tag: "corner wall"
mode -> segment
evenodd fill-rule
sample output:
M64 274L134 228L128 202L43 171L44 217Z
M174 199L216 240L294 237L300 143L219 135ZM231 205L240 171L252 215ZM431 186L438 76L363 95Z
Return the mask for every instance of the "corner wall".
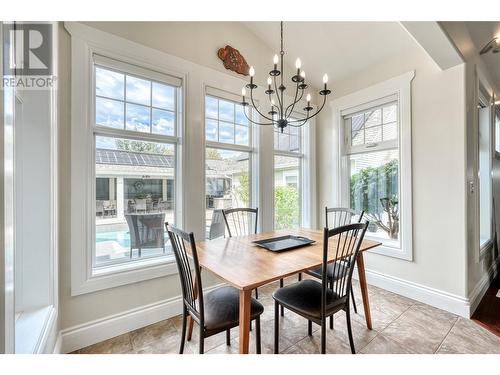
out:
M479 47L474 45L467 28L465 22L440 22L441 25L464 58L466 67L465 71L466 131L467 147L466 151L467 169L466 181L472 181L476 182L478 173L478 125L475 119L477 115L477 100L475 72L477 70L481 72L486 82L499 97L500 90L489 74L478 53ZM488 250L479 260L477 255L479 251L479 225L474 214L478 209L475 195L468 193L467 198L467 265L468 269L467 276L467 295L471 298L472 310L476 307L490 283L496 261L498 273L498 257L499 239L497 234L497 240L492 249ZM496 234L500 233L500 160L493 158L492 167L492 184L493 198L496 203L494 215L496 219ZM494 139L495 132L492 128L492 138Z
M384 63L374 66L347 79L332 84L335 99L415 69L411 92L412 120L413 262L371 253L365 255L368 282L447 310L465 315L468 292L466 284L465 199L465 174L464 69L463 65L442 71L426 53L408 36L410 44L414 46L403 54L394 56ZM334 145L334 133L331 109L321 114L317 132L318 188L318 222L324 224L323 207L333 205L335 201L337 168L336 163L338 149Z

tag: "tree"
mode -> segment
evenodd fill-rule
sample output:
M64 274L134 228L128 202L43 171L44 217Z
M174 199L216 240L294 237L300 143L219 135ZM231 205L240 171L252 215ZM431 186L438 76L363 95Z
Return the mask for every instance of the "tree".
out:
M206 151L206 159L209 160L222 160L222 156L220 154L219 150L211 148L207 148Z
M299 225L299 193L297 188L293 186L279 186L275 188L275 225L276 229L283 229L293 227Z
M399 231L398 183L398 160L392 160L379 167L367 167L362 169L357 173L351 176L350 186L351 184L351 204L354 209L365 212L366 217L372 222L387 233L390 238L397 239Z
M144 153L166 155L173 155L173 149L165 145L160 144L156 143L132 140L120 139L116 139L115 143L118 150L130 151L131 152Z
M239 199L244 205L248 205L249 201L249 176L247 172L242 172L238 177L238 185L235 190L236 194Z

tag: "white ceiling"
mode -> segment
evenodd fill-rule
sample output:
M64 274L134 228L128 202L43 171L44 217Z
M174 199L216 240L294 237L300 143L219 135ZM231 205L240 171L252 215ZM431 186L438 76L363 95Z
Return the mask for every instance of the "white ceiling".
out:
M331 80L336 81L346 78L372 65L383 61L412 47L415 43L411 37L399 23L395 22L284 22L284 41L285 59L288 65L294 67L296 58L301 57L302 67L306 72L307 76L315 81L309 82L316 87L320 87L323 74L327 73ZM279 53L280 35L280 27L279 22L244 22L244 25L272 49ZM273 56L269 56L270 65L271 67Z
M490 41L496 36L500 37L500 22L466 22L471 38L477 49L477 53ZM492 76L495 81L496 88L500 88L500 53L493 54L490 50L487 54L480 56L485 64L488 71Z

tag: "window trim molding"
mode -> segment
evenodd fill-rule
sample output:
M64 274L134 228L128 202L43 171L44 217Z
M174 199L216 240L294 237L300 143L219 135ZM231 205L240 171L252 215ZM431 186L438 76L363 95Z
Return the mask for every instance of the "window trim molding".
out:
M230 101L239 104L240 96L234 93L232 88L223 86L220 88L215 87L212 82L204 81L202 94L203 102L203 140L204 144L203 153L203 161L204 165L203 172L204 194L204 207L203 212L206 213L206 183L207 179L206 174L206 152L207 148L217 149L240 152L244 153L248 153L249 157L248 169L249 173L249 199L250 197L249 207L259 207L259 174L260 170L259 165L259 135L255 124L250 121L248 123L249 135L249 145L234 144L216 141L211 141L206 139L206 97L209 96L222 100ZM258 214L258 230L262 229L262 211L260 208ZM256 113L253 110L250 114L251 119L255 120ZM258 100L254 101L258 104ZM232 126L236 126L235 122Z
M333 174L335 179L333 183L335 204L339 206L346 205L348 197L346 184L342 177L347 175L347 166L345 154L345 133L343 117L349 109L365 106L371 103L379 103L380 99L387 98L389 103L391 97L397 96L399 119L399 135L398 140L400 164L399 177L400 211L400 249L383 245L371 250L372 253L393 257L413 262L413 237L412 214L412 162L411 139L411 83L416 74L414 70L401 75L376 84L366 88L331 101L330 105L332 109L335 136L339 151L335 156L339 175Z
M178 77L183 84L177 137L180 141L176 145L177 156L176 173L176 215L176 220L182 228L184 224L184 200L182 196L183 188L184 162L185 151L183 137L185 133L186 91L188 72L183 66L181 59L166 54L108 34L103 38L103 33L80 24L71 22L64 24L71 36L71 190L71 211L80 213L71 215L71 295L74 296L169 275L176 273L177 268L171 257L163 257L152 260L138 262L134 268L124 267L120 270L116 267L112 272L99 275L92 275L92 247L90 234L95 232L91 227L95 224L92 215L92 182L95 159L94 152L88 152L94 149L94 125L92 121L94 95L92 91L93 77L94 55L102 56L173 77ZM154 135L145 134L137 134L137 138L152 139ZM123 135L123 131L115 132L106 128L103 132ZM98 132L104 130L99 127Z

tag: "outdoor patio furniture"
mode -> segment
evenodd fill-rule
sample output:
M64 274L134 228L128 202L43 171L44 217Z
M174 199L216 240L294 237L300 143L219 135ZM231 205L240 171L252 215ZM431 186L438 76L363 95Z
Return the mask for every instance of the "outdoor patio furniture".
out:
M165 253L164 227L165 217L165 213L155 213L141 214L129 213L124 216L129 227L130 237L130 259L133 255L133 249L138 249L138 256L142 257L142 249L156 249L161 248Z
M116 201L112 200L110 201L103 201L103 205L104 215L116 215Z
M96 200L96 216L104 216L104 201L100 200Z
M212 218L209 231L209 237L208 235L209 240L221 237L225 235L225 223L223 215L222 210L214 210L212 214Z
M141 211L146 212L147 210L147 199L135 199L135 211L137 212Z

